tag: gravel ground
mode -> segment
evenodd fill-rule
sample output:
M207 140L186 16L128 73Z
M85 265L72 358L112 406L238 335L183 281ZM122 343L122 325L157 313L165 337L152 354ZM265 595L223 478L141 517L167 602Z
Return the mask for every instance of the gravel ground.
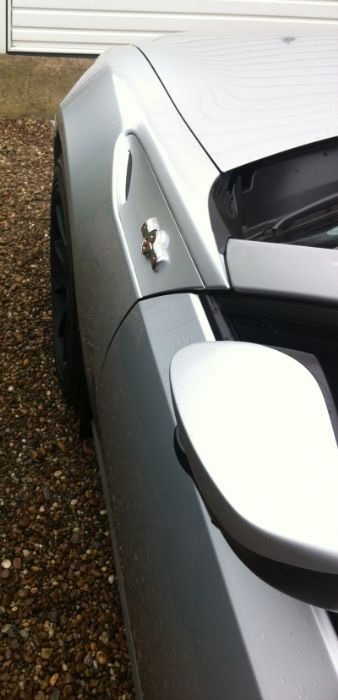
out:
M47 698L112 698L130 700L134 697L130 668L111 552L110 537L92 441L79 441L77 422L72 412L62 401L54 371L51 344L51 320L48 267L49 251L49 204L52 170L52 136L50 122L25 119L14 121L1 119L0 124L0 369L1 375L0 390L0 698L43 700Z

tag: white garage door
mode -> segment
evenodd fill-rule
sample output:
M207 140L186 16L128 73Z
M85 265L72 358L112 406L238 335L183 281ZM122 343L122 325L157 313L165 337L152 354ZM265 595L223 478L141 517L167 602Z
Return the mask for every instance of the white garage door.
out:
M240 23L253 23L270 20L277 22L284 18L295 18L303 25L317 21L338 25L338 0L166 0L84 0L8 0L8 49L12 51L96 54L114 43L136 43L163 33L188 30L200 33L209 30L221 31L223 25L231 20Z

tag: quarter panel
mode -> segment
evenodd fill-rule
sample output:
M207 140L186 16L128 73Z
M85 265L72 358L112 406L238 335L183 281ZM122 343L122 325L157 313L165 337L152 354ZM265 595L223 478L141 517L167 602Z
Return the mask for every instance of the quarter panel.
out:
M123 204L119 199L118 179L122 165L121 151L133 136L128 136L129 131L135 129L142 118L134 96L130 96L132 103L126 104L126 91L120 78L113 76L110 68L105 63L80 82L78 87L70 93L58 111L58 126L61 138L66 175L73 251L74 271L79 321L90 392L92 396L108 345L120 322L136 301L143 296L186 288L191 289L204 286L150 164L141 146L134 138L134 166L137 173L137 180L132 174L132 186L128 200ZM155 274L141 252L142 236L140 230L145 218L156 216L168 229L170 262ZM137 59L147 65L142 55L135 51ZM160 85L160 97L168 98ZM158 80L151 74L152 82Z
M113 199L113 160L118 137L122 135L135 134L142 146L157 181L160 194L167 204L168 212L175 224L175 235L182 238L182 258L191 265L190 273L185 265L175 269L174 282L161 275L156 282L156 292L165 292L208 284L213 287L229 286L223 257L218 253L209 218L208 194L218 172L176 111L154 72L142 54L134 46L121 50L112 50L100 57L67 96L57 111L57 125L61 140L67 178L67 189L70 212L76 291L87 372L97 378L110 340L124 316L140 297L154 292L153 281L147 286L143 277L142 289L128 250L127 239L141 242L140 221L136 229L125 231L117 214L118 206ZM152 209L148 216L155 215Z
M123 233L113 213L112 180L112 167L115 142L118 134L123 129L112 83L112 75L104 66L89 83L84 82L76 93L71 93L58 113L58 127L61 137L65 168L72 241L74 273L79 321L86 368L91 393L101 369L105 352L114 331L126 313L140 296L140 289L126 250Z
M319 620L316 610L276 591L256 577L240 562L211 521L190 478L178 463L173 444L175 422L169 390L169 364L176 351L189 343L213 339L200 303L195 295L178 294L140 301L128 315L115 337L105 361L100 388L99 410L101 439L112 507L122 559L124 583L139 662L144 697L148 700L224 699L241 700L290 700L303 696L311 700L335 700L337 696L338 645L325 612Z

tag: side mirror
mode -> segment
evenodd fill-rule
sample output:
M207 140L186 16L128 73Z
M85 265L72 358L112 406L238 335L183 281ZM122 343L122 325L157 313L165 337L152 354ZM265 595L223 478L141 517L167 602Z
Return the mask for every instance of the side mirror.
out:
M195 344L185 347L174 356L170 370L170 382L180 441L187 458L194 481L213 519L238 555L257 575L284 592L316 605L338 611L338 454L336 440L323 394L314 376L298 361L286 354L272 348L249 343L226 341Z

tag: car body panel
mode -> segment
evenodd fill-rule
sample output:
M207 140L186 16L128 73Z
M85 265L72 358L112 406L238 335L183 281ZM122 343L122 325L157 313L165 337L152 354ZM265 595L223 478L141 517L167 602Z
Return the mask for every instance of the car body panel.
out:
M168 215L175 209L175 235L182 236L181 254L187 257L193 240L201 243L194 247L194 264L191 259L191 274L175 269L169 287L167 276L159 275L155 285L157 293L169 292L178 288L192 288L207 284L213 287L229 287L223 257L218 253L209 218L206 194L218 172L180 118L149 64L136 48L130 47L117 52L112 50L101 56L58 107L57 124L65 166L79 322L83 341L84 357L92 401L95 394L97 381L108 345L124 316L142 295L154 292L154 273L141 254L141 229L147 209L142 209L136 230L123 230L117 204L113 196L113 161L118 139L136 133L151 167L157 173L159 206L165 206ZM136 240L140 259L137 276L127 243L128 238ZM149 202L149 217L157 215L157 202ZM167 115L167 120L160 120L161 115Z
M135 136L122 134L119 138L115 147L113 171L113 198L116 209L115 216L120 221L128 251L142 297L159 294L164 290L191 289L203 289L204 286L177 226L141 145ZM152 212L156 217L154 224L158 223L157 239L161 234L164 238L163 249L164 261L160 262L154 275L150 262L141 252L141 244L144 239L141 232L140 222L146 222ZM129 170L128 185L128 197L125 191L126 180ZM124 169L122 163L126 164Z
M113 49L100 57L67 96L57 111L58 147L63 156L71 232L78 317L98 447L105 476L107 503L114 520L122 591L129 637L133 634L136 652L131 656L138 665L144 700L222 699L242 700L338 700L338 642L328 614L280 593L253 574L238 558L213 523L191 479L180 463L174 447L175 420L169 386L169 365L176 351L190 343L215 340L198 294L217 289L228 298L230 291L276 292L272 272L264 268L264 246L256 277L250 268L254 259L246 246L244 262L238 241L229 241L227 264L218 250L210 220L208 198L220 169L227 169L284 149L337 134L337 102L332 88L337 52L335 45L311 38L306 45L292 37L231 38L226 52L218 42L192 40L196 53L192 61L187 59L190 40L177 36L143 49L149 60L135 47ZM169 237L168 260L155 272L142 252L142 223L153 216ZM318 70L311 54L317 46L322 58ZM289 59L302 56L294 73ZM224 89L238 79L238 91ZM313 83L302 78L306 66ZM169 58L177 45L179 60ZM132 174L128 175L129 152L132 156ZM208 133L207 116L214 115ZM322 69L327 56L329 71ZM211 50L209 65L204 53ZM284 50L287 60L278 60ZM149 62L153 61L161 81ZM248 67L250 80L244 80Z
M102 278L103 266L115 260L114 274L119 276L119 283L114 279L114 293L105 292L107 297L115 296L116 288L121 289L121 297L111 307L108 333L111 337L124 315L140 296L141 279L136 279L133 264L124 249L125 244L116 219L116 207L112 195L112 167L115 145L120 134L136 134L159 184L170 210L175 212L175 223L189 250L194 249L194 264L203 283L213 287L229 287L228 280L223 258L218 252L210 222L206 194L219 173L182 120L149 64L136 48L129 47L119 51L113 49L100 57L59 106L57 113L57 125L66 162L68 195L70 210L75 268L81 330L86 333L87 324L81 317L81 308L89 308L89 314L94 305L89 292L97 287L97 277ZM106 346L106 321L101 318L102 346ZM185 286L177 274L176 288ZM156 216L155 203L147 216ZM144 275L148 277L153 273L144 265ZM138 238L143 219L134 235ZM103 249L106 257L103 263L100 253ZM171 291L164 283L161 291Z
M338 299L338 278L337 274L338 260L338 249L320 249L309 247L265 242L261 241L257 245L254 241L230 239L227 244L226 253L227 267L233 289L239 292L248 293L284 296L333 303Z
M226 37L198 37L182 35L163 37L141 47L166 87L177 108L218 168L223 171L290 149L337 135L338 95L336 88L336 78L338 71L338 52L337 39L333 32L316 27L312 34L303 37L294 23L291 33L284 27L276 27L258 34L233 29L232 35Z
M337 700L338 643L327 614L278 592L255 576L237 557L212 522L191 479L179 464L174 448L175 419L172 406L169 383L169 364L176 351L190 343L212 339L201 303L195 294L174 294L138 302L122 324L113 341L106 358L99 393L100 432L107 480L108 507L112 510L119 544L124 584L140 672L144 697L165 700L205 699L224 700L225 693L235 700L292 700L299 697L315 700Z

